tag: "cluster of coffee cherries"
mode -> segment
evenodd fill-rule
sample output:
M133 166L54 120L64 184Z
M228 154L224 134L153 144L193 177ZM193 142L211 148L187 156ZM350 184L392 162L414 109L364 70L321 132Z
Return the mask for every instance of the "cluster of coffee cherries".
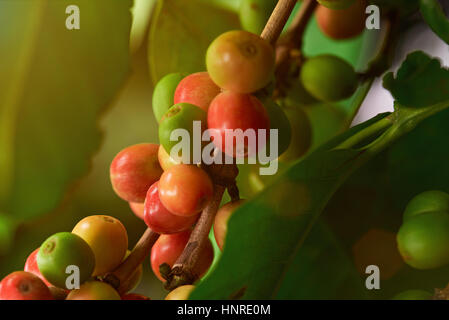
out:
M103 215L93 215L85 218L78 222L71 232L60 232L51 236L29 255L22 271L16 271L6 276L0 283L0 300L131 300L150 300L141 294L130 293L139 283L142 277L143 267L139 266L121 287L120 293L108 284L98 280L103 276L113 271L129 255L127 231L121 222L115 218Z

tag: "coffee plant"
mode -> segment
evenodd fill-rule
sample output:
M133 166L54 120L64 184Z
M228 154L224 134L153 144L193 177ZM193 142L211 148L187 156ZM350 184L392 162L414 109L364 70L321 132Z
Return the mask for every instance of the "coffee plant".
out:
M449 45L449 21L439 0L231 0L152 0L151 14L143 14L143 1L131 0L116 1L62 0L46 6L39 1L0 2L0 34L2 70L0 77L0 267L0 300L148 300L163 287L165 300L208 299L385 299L408 300L449 299L449 148L449 71L440 61L448 56L434 57L423 51L410 51L396 66L407 31L422 27ZM356 120L378 79L394 99L393 111L381 113L357 124ZM103 136L98 125L108 103L122 108ZM81 7L79 30L70 30L66 8L70 5Z

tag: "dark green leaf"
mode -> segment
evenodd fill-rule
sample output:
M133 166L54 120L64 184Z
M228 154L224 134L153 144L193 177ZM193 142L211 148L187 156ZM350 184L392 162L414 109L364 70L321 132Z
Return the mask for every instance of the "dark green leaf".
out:
M409 107L422 107L432 105L449 99L449 70L441 67L441 63L438 59L430 57L420 51L409 54L397 73L396 77L391 73L386 74L383 79L383 86L390 91L399 104Z
M424 19L433 31L444 41L449 45L449 21L440 4L437 0L420 0L420 10L422 15Z

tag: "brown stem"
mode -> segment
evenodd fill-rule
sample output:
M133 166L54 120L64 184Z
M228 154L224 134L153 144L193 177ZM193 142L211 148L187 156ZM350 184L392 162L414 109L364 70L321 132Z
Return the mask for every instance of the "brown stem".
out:
M275 8L265 26L264 30L262 32L261 37L267 41L274 46L282 31L295 5L298 0L279 0Z
M298 12L295 16L286 34L280 38L276 47L276 69L275 73L276 79L276 88L274 96L279 97L283 96L288 90L290 86L290 78L296 78L299 67L302 64L303 58L301 51L304 33L309 22L317 6L317 0L304 0Z
M206 208L203 211L194 229L184 250L174 265L165 286L166 290L172 290L179 286L193 283L198 279L199 275L195 273L195 266L198 261L203 250L207 242L208 236L225 190L225 187L220 185L215 185L213 198Z
M279 43L276 48L276 65L278 66L283 64L287 61L292 50L296 49L300 49L302 46L302 40L307 26L317 6L317 0L304 0L298 12L295 16L288 30L285 35L280 39Z
M159 237L159 234L154 232L148 228L144 233L135 246L132 251L129 255L122 263L119 267L112 272L106 275L103 279L103 281L108 283L114 287L120 294L124 293L121 285L132 276L133 273L142 263L146 257L150 252L153 245Z

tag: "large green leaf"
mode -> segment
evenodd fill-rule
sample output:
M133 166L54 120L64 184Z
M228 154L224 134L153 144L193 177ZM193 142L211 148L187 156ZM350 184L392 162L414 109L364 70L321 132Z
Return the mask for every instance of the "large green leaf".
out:
M362 279L355 269L346 252L327 225L321 221L316 223L301 248L292 261L284 276L284 280L281 285L275 299L339 299L359 297L358 298L364 297L367 291L363 284Z
M437 0L420 0L420 10L423 17L432 30L444 41L449 45L449 21L440 4Z
M98 118L122 84L129 68L129 37L131 22L130 8L133 1L83 0L58 1L35 0L31 1L0 1L0 59L1 63L0 84L0 210L17 219L29 219L50 211L56 207L75 181L88 171L91 157L100 145L101 134L97 125ZM66 29L66 8L70 5L77 5L80 10L80 30L70 30Z
M153 82L156 83L160 78L169 73L174 72L192 73L205 70L205 56L207 48L214 38L226 31L234 29L241 29L237 15L233 12L220 8L202 0L159 0L153 14L149 35L148 49L150 73Z
M357 168L388 148L401 137L413 130L422 121L449 107L449 96L445 101L420 108L409 108L397 104L394 113L388 116L381 115L353 128L321 147L304 159L294 164L281 175L275 182L256 197L237 210L230 220L225 250L216 268L208 278L198 286L192 295L192 299L215 299L232 298L243 293L243 298L252 299L277 297L278 290L286 280L285 275L296 255L301 253L302 246L309 232L334 193ZM437 73L432 81L439 82L441 74Z

